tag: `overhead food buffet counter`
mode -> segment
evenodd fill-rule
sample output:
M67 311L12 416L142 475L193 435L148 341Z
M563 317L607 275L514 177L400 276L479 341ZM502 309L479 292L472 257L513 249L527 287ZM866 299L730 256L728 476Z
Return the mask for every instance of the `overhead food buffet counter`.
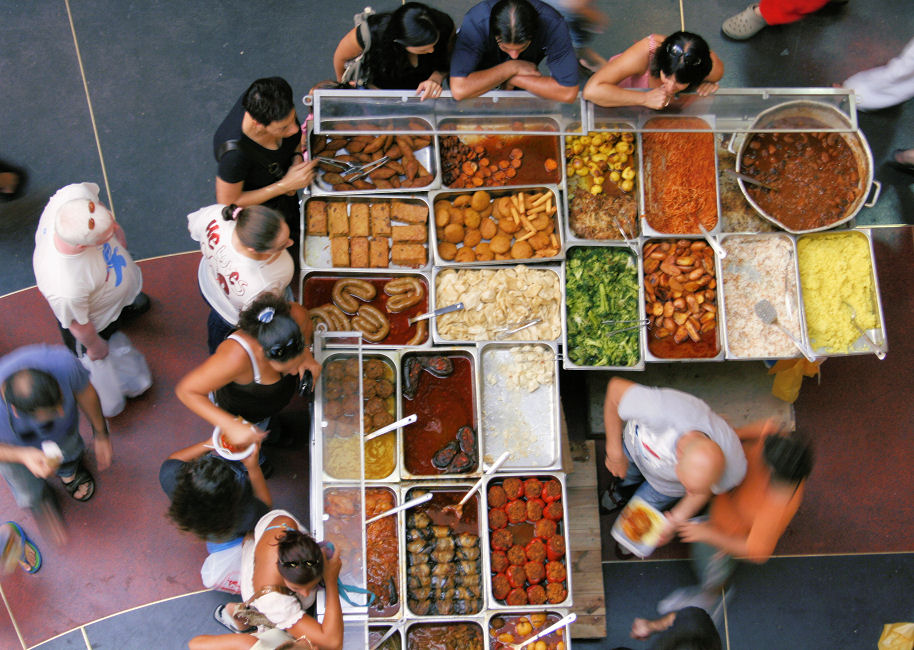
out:
M499 648L528 638L573 608L559 426L558 361L567 369L641 370L649 363L814 357L885 352L885 331L870 232L853 226L857 215L879 199L869 148L857 126L854 94L834 89L726 89L708 97L682 96L663 111L556 103L522 93L497 92L457 103L448 96L422 103L410 92L320 90L307 99L315 113L308 132L310 157L320 160L318 176L302 208L302 299L317 326L316 355L324 368L316 390L312 451L312 528L343 550L343 582L371 590L377 599L370 607L346 603L347 647L369 648L394 627L382 648L430 648L442 637L441 647ZM365 526L369 518L419 496L429 500ZM567 628L546 637L546 648L571 647ZM481 478L483 487L455 514L457 501ZM509 459L492 474L483 474L505 450ZM443 307L451 309L433 318L416 318ZM362 440L389 425L393 431Z

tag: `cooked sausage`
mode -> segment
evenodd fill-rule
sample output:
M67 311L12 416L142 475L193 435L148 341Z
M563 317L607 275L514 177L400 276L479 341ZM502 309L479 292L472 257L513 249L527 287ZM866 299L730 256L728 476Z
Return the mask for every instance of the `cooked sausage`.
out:
M416 333L404 345L419 345L426 341L428 335L427 326L427 321L423 320L416 323Z
M392 280L386 283L384 287L384 291L389 297L385 308L392 313L398 313L407 309L419 303L425 294L425 289L423 284L418 278L411 276L408 276Z
M371 342L379 342L386 338L390 331L390 323L381 311L370 305L363 305L359 308L357 316L352 317L351 325L360 331L365 339Z
M372 300L376 295L376 288L369 281L352 278L345 278L336 281L333 286L331 294L331 298L333 303L342 310L350 315L355 314L359 311L359 300L366 302Z

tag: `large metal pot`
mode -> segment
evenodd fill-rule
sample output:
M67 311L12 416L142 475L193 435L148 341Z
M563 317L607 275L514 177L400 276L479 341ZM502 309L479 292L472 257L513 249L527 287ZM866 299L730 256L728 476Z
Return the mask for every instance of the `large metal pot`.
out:
M753 199L747 191L745 182L741 178L737 181L741 190L749 204L762 216L784 230L796 234L807 233L834 228L853 219L863 207L872 207L878 199L881 189L881 184L873 178L873 157L867 141L859 129L854 130L847 116L834 106L820 102L801 100L784 103L766 110L758 114L749 131L776 128L770 125L787 118L803 118L820 124L827 129L848 129L838 134L849 146L857 162L858 174L858 198L846 208L844 216L840 219L829 225L807 230L795 230L788 227L776 218L763 210ZM741 172L742 157L750 140L751 132L740 143L734 142L738 147L736 163L736 171ZM866 198L874 187L874 192L871 200L867 202Z

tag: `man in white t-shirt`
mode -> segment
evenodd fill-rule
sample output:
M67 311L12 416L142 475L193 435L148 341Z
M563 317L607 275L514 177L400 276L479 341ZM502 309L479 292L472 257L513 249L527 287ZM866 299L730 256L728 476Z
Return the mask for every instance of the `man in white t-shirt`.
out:
M91 183L77 183L61 188L50 199L41 216L36 234L33 267L38 288L45 297L59 323L64 341L72 351L79 353L78 344L85 348L90 360L104 359L108 354L107 340L117 329L119 319L145 312L149 306L149 297L142 293L142 274L127 249L124 233L108 209L99 202L98 185Z
M669 541L677 526L699 512L713 494L723 493L739 485L745 476L747 463L740 441L735 431L702 400L677 390L647 387L618 377L610 379L604 405L604 416L606 435L606 466L612 475L622 480L617 487L639 486L634 493L661 511L666 511L668 526L661 538L661 544ZM611 510L624 504L624 496L618 491L603 493L602 504Z

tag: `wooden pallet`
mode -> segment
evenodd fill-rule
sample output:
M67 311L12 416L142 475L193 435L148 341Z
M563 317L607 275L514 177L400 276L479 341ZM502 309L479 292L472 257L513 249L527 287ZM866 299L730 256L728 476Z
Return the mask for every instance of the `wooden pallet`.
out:
M575 449L576 455L586 449L586 460L573 461L563 414L562 421L563 456L566 474L567 504L570 530L565 533L571 548L572 584L574 605L571 609L578 615L571 629L571 638L605 638L607 633L604 587L601 559L601 546L594 442L589 440L582 444L582 450Z

